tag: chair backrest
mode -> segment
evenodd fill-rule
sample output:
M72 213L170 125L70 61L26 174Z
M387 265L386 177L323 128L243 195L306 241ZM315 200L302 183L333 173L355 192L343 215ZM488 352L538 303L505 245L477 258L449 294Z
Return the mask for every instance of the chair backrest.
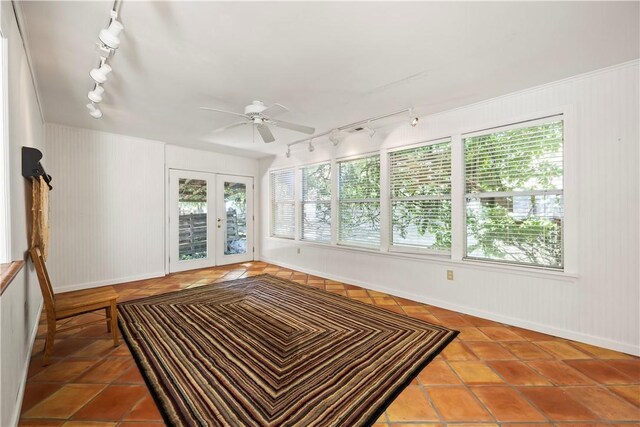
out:
M35 246L30 251L31 258L34 264L44 301L45 309L48 316L53 315L55 319L55 301L51 283L41 251L39 247Z

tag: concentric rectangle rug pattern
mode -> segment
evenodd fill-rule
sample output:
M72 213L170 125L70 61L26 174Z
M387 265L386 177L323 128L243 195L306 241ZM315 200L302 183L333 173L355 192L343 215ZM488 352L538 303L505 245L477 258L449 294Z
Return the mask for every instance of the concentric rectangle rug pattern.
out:
M118 305L120 328L167 422L179 426L370 426L400 392L456 335L455 331L338 295L267 275L260 275L126 302Z

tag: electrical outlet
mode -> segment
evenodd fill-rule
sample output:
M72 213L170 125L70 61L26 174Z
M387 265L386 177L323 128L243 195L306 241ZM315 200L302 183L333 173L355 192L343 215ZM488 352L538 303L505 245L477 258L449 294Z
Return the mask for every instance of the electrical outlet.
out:
M447 280L451 280L452 281L454 279L453 270L447 270Z
M297 254L300 254L301 252L301 248L298 247L297 250Z

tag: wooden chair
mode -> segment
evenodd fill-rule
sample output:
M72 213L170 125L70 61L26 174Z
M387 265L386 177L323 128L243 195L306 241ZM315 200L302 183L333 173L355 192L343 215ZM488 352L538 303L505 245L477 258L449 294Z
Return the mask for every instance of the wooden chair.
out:
M30 252L31 258L34 263L44 301L47 320L47 333L44 354L44 365L48 364L53 348L56 333L105 321L103 319L64 327L57 330L57 321L82 314L98 310L105 309L106 315L107 331L113 334L114 347L118 345L117 313L116 304L118 295L111 286L56 294L53 293L51 283L40 248L34 247Z

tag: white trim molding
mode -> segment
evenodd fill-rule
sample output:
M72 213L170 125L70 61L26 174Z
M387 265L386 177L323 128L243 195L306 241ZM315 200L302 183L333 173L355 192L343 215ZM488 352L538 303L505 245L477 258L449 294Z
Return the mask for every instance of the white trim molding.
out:
M466 306L451 303L446 301L382 286L378 286L368 282L335 275L282 262L261 256L260 261L335 281L359 286L371 290L376 291L445 309L494 321L508 325L522 328L545 334L598 346L633 355L640 356L640 348L629 344L559 328L552 325L543 324L509 316L502 315Z

